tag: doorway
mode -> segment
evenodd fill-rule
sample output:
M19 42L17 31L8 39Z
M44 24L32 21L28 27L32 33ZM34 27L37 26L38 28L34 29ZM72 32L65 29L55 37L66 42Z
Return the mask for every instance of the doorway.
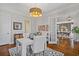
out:
M31 33L31 21L29 20L25 20L25 33Z

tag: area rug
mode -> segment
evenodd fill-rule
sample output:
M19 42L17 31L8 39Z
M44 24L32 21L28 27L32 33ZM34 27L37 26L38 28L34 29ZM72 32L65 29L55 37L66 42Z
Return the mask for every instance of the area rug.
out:
M33 53L33 52L30 48L29 51L28 50L26 56L64 56L64 53L58 51L48 48L44 49L46 50L39 52L41 53ZM11 56L21 56L21 50L20 53L17 53L17 51L16 47L14 48L9 49L9 52Z
M31 54L28 53L27 56L64 56L64 53L58 51L48 48L43 51L39 53Z

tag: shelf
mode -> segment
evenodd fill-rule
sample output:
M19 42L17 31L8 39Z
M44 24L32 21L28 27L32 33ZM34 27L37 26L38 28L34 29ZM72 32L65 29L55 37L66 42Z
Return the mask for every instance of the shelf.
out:
M70 33L72 31L65 32L67 31L61 32L62 31L58 31L56 32L65 33Z
M71 38L68 36L57 36L57 38L63 38L61 37L66 38Z
M72 21L67 21L57 22L57 24L62 24L69 23L73 23L73 19Z
M59 32L70 33L72 31L66 31L68 32L64 31L56 31Z

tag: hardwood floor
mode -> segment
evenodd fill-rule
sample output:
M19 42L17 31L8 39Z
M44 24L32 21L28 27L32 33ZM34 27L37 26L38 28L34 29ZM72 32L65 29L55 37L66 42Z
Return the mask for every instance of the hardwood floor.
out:
M75 45L74 48L71 48L70 44L70 40L68 39L61 39L63 40L59 39L59 43L57 44L48 44L48 47L55 50L59 51L64 53L65 56L79 56L79 42L74 42ZM9 54L8 49L16 46L14 44L12 45L7 44L7 45L0 46L0 56L9 56Z
M16 46L12 44L11 45L7 44L8 45L4 45L0 46L0 56L9 56L9 52L8 49Z
M48 47L55 50L59 51L64 53L65 56L79 56L79 42L74 42L75 46L74 44L74 48L71 48L70 41L69 39L64 39L60 41L59 44L48 44Z

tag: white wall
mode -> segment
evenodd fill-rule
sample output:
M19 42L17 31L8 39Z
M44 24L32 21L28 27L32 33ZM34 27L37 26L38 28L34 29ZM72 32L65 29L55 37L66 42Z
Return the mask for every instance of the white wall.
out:
M32 24L31 28L32 27L31 31L33 32L37 32L38 31L37 28L38 25L42 24L45 25L43 24L48 24L48 17L39 17L35 18L30 18L31 20L31 26Z
M10 32L11 28L11 23L10 22L11 20L8 13L1 11L0 12L0 16L1 24L0 29L1 27L0 38L0 45L4 44L8 44L10 42L11 36L11 30Z
M78 8L79 4L71 4L64 7L63 5L63 7L51 12L49 12L48 17L55 17L59 19L60 18L62 18L64 20L65 19L66 21L68 16L69 18L69 15L72 19L73 20L74 20L75 25L79 25L78 20L79 22L78 18L79 20L79 15L78 17L79 13L79 6Z
M16 33L24 33L25 32L24 27L24 20L22 19L24 19L23 15L22 15L18 13L14 10L10 9L10 8L5 6L5 8L0 8L0 45L9 44L13 43L14 39L13 41L13 34ZM12 28L14 20L16 22L22 22L23 24L23 25L22 28L23 26L22 30L13 30L13 26Z

